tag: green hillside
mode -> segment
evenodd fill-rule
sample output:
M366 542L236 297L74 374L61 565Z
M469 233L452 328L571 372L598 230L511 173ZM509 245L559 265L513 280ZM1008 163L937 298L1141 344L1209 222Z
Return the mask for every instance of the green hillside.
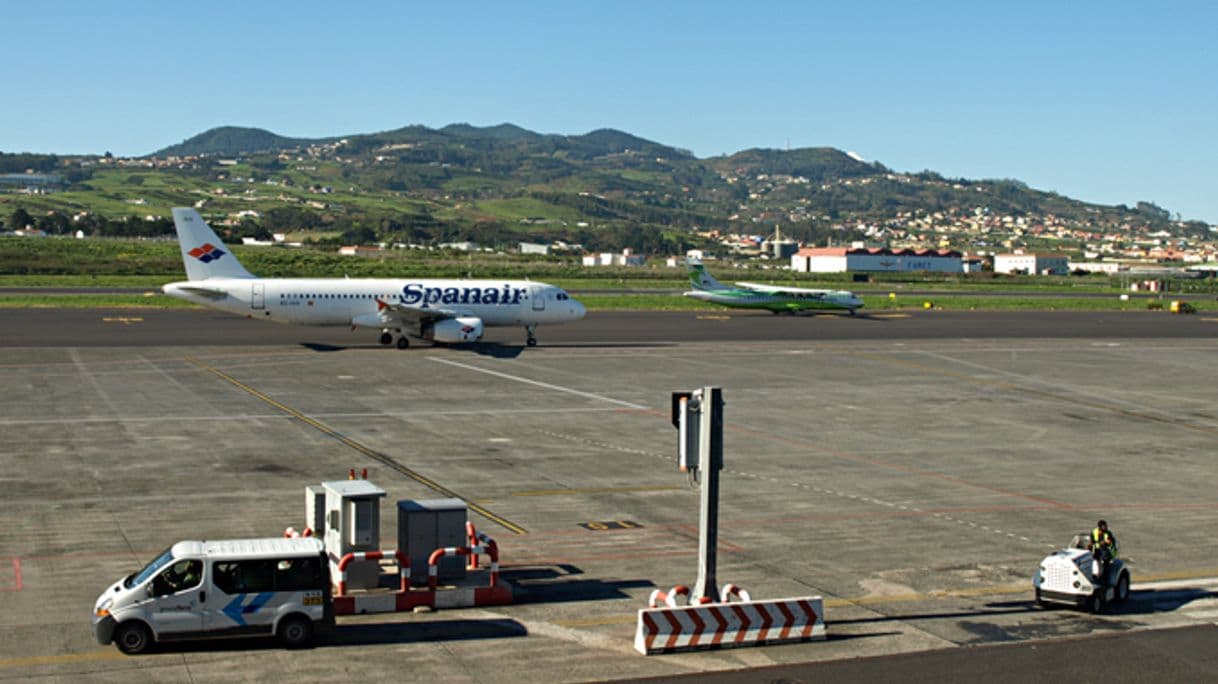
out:
M178 144L158 150L153 156L163 157L172 156L205 155L233 155L245 153L266 152L297 147L309 144L314 141L280 136L264 129L227 126L210 129Z
M1173 220L1169 212L1146 202L1133 207L1095 205L1027 187L1020 181L948 179L933 172L899 173L832 148L754 149L701 160L689 152L609 128L578 135L540 134L509 123L483 127L462 123L436 129L415 125L382 132L315 139L288 138L258 128L215 128L140 159L0 153L0 165L13 173L53 173L58 184L45 194L26 194L19 177L0 189L0 222L8 230L32 225L52 233L83 231L91 235L154 236L170 233L169 208L194 204L230 239L281 232L320 244L391 242L423 245L470 240L492 247L511 247L519 240L542 242L560 240L593 251L629 247L647 254L676 254L692 247L728 251L719 241L725 235L769 235L777 226L789 237L818 245L864 239L901 246L970 249L1026 247L1078 253L1092 242L1133 242L1153 233L1198 241L1210 238L1205 224Z

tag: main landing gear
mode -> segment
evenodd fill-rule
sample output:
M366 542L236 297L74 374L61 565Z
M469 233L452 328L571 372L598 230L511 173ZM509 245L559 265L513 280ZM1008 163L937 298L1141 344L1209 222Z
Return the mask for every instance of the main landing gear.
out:
M396 339L396 347L402 350L406 349L411 345L408 338L399 327L392 332L388 329L383 329L379 339L380 343L387 346L394 343L395 339L395 333L398 335Z
M530 347L535 347L537 344L537 340L535 336L535 332L536 324L532 325L527 325L526 328L527 337L526 341L526 345Z

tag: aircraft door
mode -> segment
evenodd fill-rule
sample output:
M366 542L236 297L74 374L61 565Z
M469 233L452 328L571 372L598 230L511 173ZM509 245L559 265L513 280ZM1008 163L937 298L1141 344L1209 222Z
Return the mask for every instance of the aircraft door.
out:
M264 284L259 282L252 283L251 300L251 309L265 309L265 295Z
M535 285L530 288L530 298L532 302L532 310L537 311L543 311L545 308L545 289Z

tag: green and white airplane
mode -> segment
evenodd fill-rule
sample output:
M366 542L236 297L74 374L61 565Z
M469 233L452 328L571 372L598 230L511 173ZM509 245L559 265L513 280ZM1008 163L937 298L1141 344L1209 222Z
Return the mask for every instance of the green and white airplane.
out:
M687 264L693 290L685 292L684 296L733 308L764 309L776 314L783 313L793 313L806 310L846 310L851 315L864 306L864 302L851 291L785 287L739 282L733 288L722 284L707 272L700 260L688 259Z

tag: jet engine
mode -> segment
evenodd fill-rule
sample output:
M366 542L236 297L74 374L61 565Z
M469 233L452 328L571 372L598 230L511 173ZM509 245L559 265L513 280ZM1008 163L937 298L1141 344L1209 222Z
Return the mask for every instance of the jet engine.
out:
M423 338L436 342L453 344L478 341L483 335L483 322L479 317L466 316L440 320L433 323L424 333Z

